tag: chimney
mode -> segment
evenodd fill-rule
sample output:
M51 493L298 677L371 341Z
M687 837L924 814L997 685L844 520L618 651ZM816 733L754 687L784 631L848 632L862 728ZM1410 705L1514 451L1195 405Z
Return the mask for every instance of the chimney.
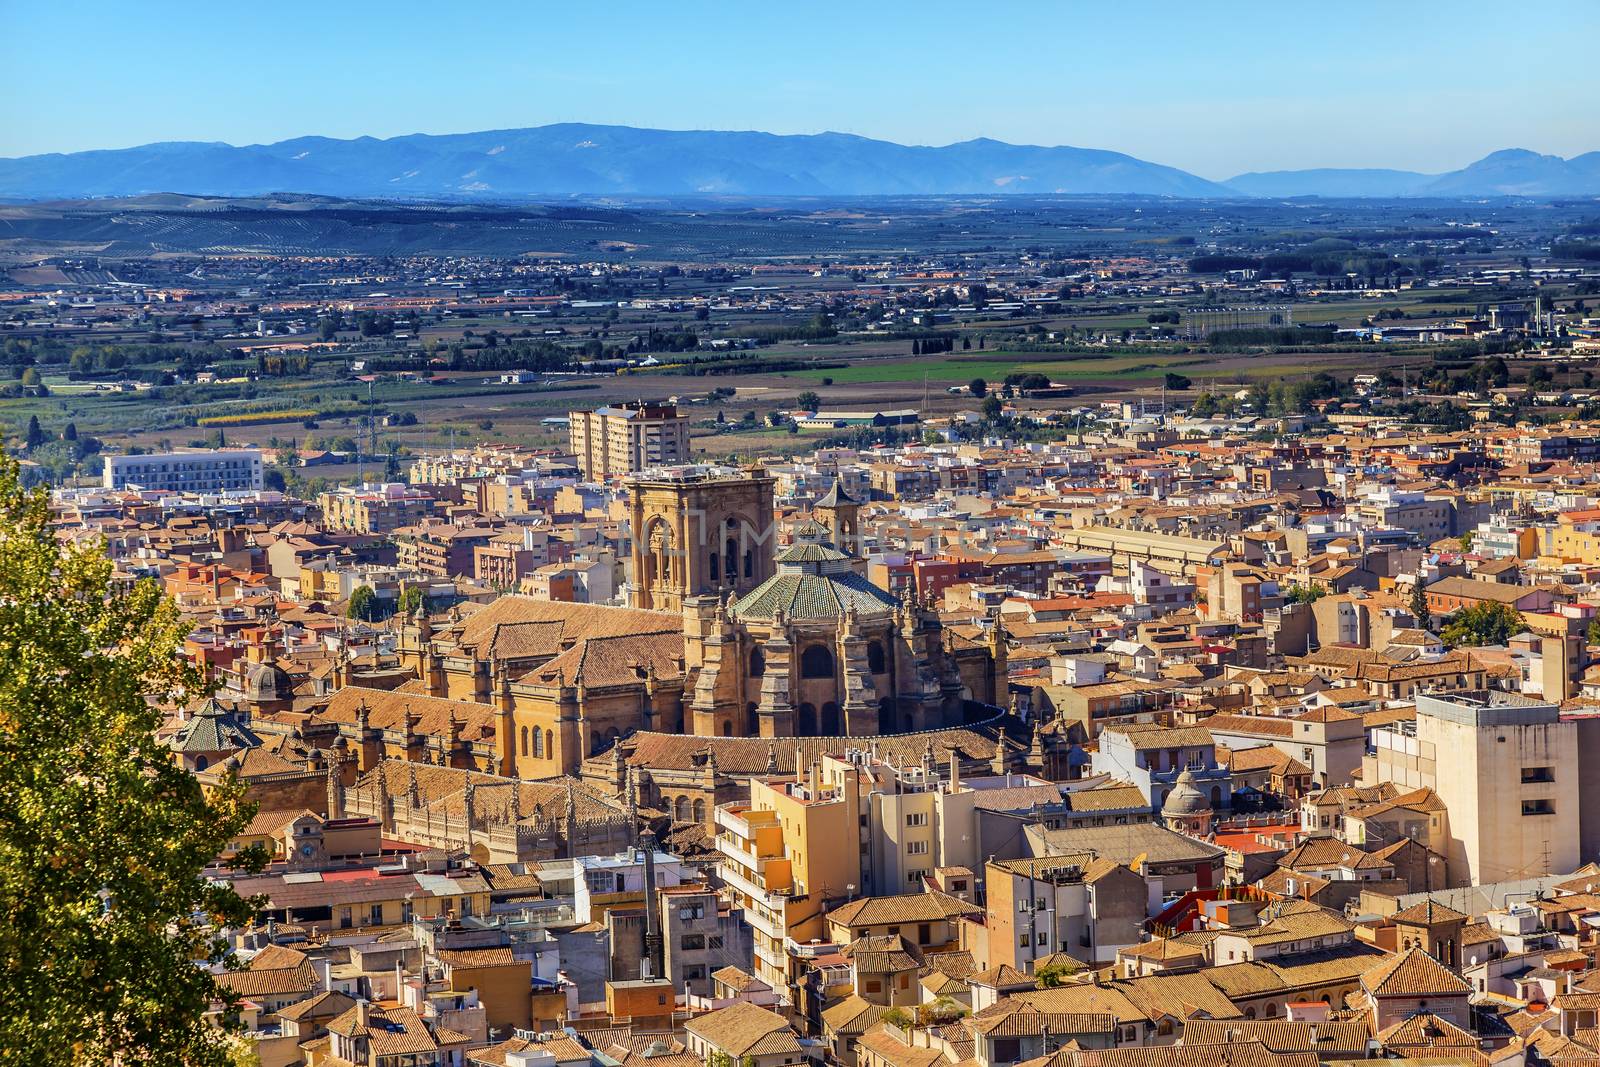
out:
M952 746L949 751L949 792L954 793L960 789L960 755L958 750Z
M357 1022L358 1027L365 1029L370 1026L370 1002L365 999L361 999L356 1002Z
M645 925L643 940L642 976L651 979L664 978L663 938L660 930L655 879L654 855L657 845L654 832L647 830L639 836L644 861Z

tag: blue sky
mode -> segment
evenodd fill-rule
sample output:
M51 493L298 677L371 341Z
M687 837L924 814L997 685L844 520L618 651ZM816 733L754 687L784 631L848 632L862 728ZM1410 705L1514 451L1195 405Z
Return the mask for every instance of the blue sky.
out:
M783 133L841 131L905 142L940 144L976 137L1113 149L1217 179L1247 170L1334 166L1387 166L1428 171L1452 170L1500 147L1522 147L1569 156L1600 148L1600 85L1579 53L1600 39L1600 0L1545 0L1521 7L1498 2L1168 3L809 2L805 3L384 3L278 0L264 4L0 0L0 156L126 146L165 139L262 143L310 133L340 137L455 132L579 121L673 128L760 129Z

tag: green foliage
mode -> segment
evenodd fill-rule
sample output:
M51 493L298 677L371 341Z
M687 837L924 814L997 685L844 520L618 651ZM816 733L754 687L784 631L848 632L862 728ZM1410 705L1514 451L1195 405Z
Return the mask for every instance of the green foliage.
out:
M1302 586L1297 584L1291 586L1284 596L1286 603L1305 604L1312 604L1326 595L1326 590L1320 587L1312 586Z
M425 607L425 597L421 588L416 586L410 586L403 591L397 602L397 614L409 615Z
M1082 969L1066 961L1050 963L1035 969L1034 974L1041 987L1046 988L1058 987Z
M979 398L986 396L988 389L986 381L982 378L973 378L969 384L969 391L972 396Z
M914 1025L915 1020L913 1016L901 1008L896 1007L888 1009L881 1017L881 1021L901 1029L908 1029Z
M1164 377L1164 384L1166 389L1176 391L1185 391L1191 387L1191 379L1181 374L1173 372L1167 372Z
M1600 619L1596 619L1591 621L1586 630L1586 640L1588 645L1600 645Z
M372 587L364 585L355 589L350 595L347 606L347 616L352 619L367 621L374 621L377 615L378 607L378 598L375 591Z
M0 1045L8 1062L48 1065L127 1063L221 1065L232 1061L231 1037L204 1018L213 1001L234 1002L198 962L232 962L219 929L249 923L255 910L229 887L202 878L203 871L247 822L251 810L235 781L208 796L153 735L163 719L161 704L198 695L202 680L177 654L187 626L153 581L122 587L99 546L61 547L50 534L47 499L19 488L17 463L0 457L0 798L0 988Z
M1427 602L1425 588L1420 580L1413 584L1409 605L1409 609L1416 622L1416 626L1421 629L1429 629L1431 620Z
M819 395L814 391L809 390L799 394L795 399L795 407L813 413L820 409L822 401Z
M1491 602L1462 608L1440 632L1441 639L1451 646L1480 646L1505 644L1512 637L1528 629L1519 612L1507 604Z
M1002 420L1004 416L1004 403L999 396L990 395L983 400L982 411L984 418L991 422L997 422Z

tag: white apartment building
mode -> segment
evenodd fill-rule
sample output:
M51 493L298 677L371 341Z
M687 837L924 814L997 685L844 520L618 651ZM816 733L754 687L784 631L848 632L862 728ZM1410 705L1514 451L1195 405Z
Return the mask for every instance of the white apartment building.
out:
M263 453L254 449L202 450L183 452L114 456L104 457L103 487L114 490L130 489L200 492L213 492L229 490L258 491L263 488Z

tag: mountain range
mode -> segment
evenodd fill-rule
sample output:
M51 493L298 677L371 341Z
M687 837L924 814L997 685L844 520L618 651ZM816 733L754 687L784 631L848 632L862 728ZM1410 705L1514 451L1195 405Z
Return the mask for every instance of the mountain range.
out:
M343 139L309 136L263 145L234 146L215 142L161 142L129 148L0 159L0 197L21 200L134 196L165 191L231 197L286 192L369 198L504 200L575 196L729 196L1064 195L1146 195L1187 198L1581 196L1600 195L1600 151L1566 159L1519 149L1498 151L1460 170L1438 174L1376 169L1326 169L1246 173L1221 183L1113 151L1063 146L1042 147L979 139L942 146L909 146L847 134L779 135L759 132L677 131L566 123L531 128L456 134Z

